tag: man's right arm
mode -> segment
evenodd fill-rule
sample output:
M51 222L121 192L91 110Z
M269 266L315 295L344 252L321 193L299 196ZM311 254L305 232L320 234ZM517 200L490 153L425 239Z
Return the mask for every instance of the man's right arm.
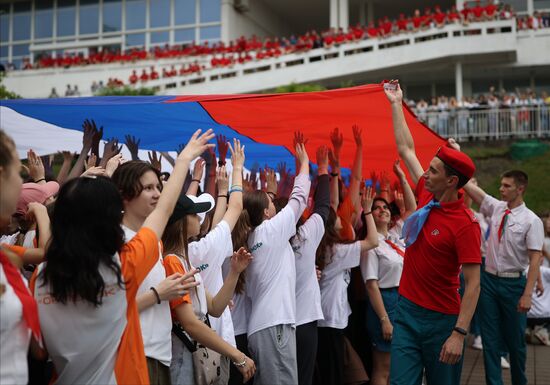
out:
M394 90L384 88L384 91L391 104L394 133L396 143L399 155L405 163L413 181L416 184L424 172L424 171L416 155L413 139L405 119L402 107L402 102L403 94L398 82L391 82L398 87Z

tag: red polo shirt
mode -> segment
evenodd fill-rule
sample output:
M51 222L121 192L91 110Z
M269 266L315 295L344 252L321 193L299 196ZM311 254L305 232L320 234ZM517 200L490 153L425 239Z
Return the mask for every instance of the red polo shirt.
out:
M480 227L473 213L465 207L462 194L459 194L459 199L453 202L442 203L440 208L433 207L416 241L406 249L403 271L399 289L400 294L421 307L446 314L458 314L460 309L459 284L460 265L470 263L481 264L480 239ZM425 178L420 178L416 190L416 194L419 200L418 208L423 207L433 199L433 195L424 188Z

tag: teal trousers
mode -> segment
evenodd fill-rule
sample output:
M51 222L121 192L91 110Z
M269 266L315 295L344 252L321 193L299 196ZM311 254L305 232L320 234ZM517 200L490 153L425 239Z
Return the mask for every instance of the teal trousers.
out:
M443 364L439 361L440 353L443 345L451 334L456 323L457 315L449 315L426 309L400 296L396 312L391 350L390 385L422 385L422 376L425 369L427 385L459 385L463 361L462 357L456 365Z
M526 360L526 344L525 340L526 314L517 312L517 306L526 284L526 277L522 276L518 278L507 278L497 277L483 271L481 275L481 289L478 309L482 336L486 383L488 385L503 385L501 363L501 351L509 352L512 385L527 385L527 379L525 374Z

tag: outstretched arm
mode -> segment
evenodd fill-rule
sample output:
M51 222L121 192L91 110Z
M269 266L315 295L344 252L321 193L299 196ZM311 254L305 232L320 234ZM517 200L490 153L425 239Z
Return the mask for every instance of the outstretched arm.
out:
M463 187L466 192L476 204L481 205L486 195L485 191L480 188L474 180L471 180ZM452 138L448 138L448 145L452 148L459 151L461 150L460 145Z
M406 122L403 111L402 104L403 93L397 81L393 81L384 86L384 91L391 104L394 133L396 143L399 155L404 161L408 169L414 183L416 184L424 172L415 152L414 142L411 134Z

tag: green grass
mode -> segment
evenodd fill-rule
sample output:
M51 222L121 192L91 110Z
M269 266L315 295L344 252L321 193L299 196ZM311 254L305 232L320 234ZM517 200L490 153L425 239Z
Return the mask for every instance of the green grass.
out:
M498 189L500 185L500 175L505 171L511 169L519 169L527 173L529 177L529 184L525 200L527 206L536 213L540 215L545 215L550 213L550 150L543 155L520 161L512 160L509 154L510 145L491 146L479 145L470 145L468 146L463 146L463 150L474 159L476 166L476 177L481 187L487 192L495 197L499 197Z

